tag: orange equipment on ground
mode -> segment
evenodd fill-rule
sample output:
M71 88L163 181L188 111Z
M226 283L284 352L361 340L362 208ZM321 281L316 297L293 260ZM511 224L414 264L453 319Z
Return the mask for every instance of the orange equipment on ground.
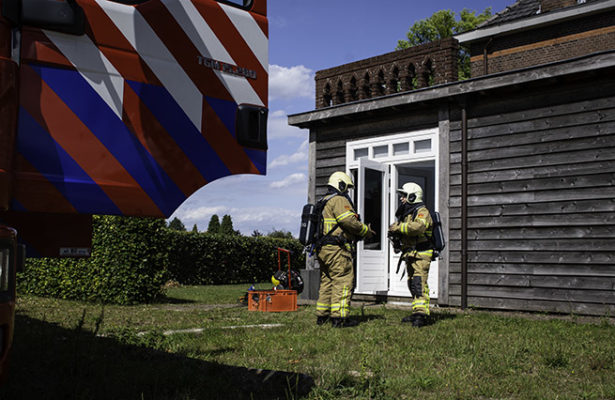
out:
M295 311L298 309L297 304L297 291L292 289L291 274L290 251L282 248L278 248L278 271L281 271L281 253L283 252L287 253L288 272L288 281L289 289L278 289L274 288L270 290L262 290L248 291L248 310L251 311L274 312Z

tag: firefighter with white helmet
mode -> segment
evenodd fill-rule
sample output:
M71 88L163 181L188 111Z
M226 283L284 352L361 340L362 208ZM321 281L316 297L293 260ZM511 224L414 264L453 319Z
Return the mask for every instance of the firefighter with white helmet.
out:
M402 253L400 261L405 260L408 278L408 285L412 298L412 314L402 319L402 322L411 322L412 326L419 327L426 325L429 314L429 289L427 283L430 264L434 254L433 245L431 240L433 223L430 213L423 202L423 189L417 184L409 181L396 191L400 192L401 204L396 213L398 221L389 227L389 236L399 238Z
M357 325L357 321L348 319L350 297L352 293L354 280L353 260L354 242L371 236L375 233L371 228L360 221L348 193L348 189L354 187L352 180L345 172L334 172L330 177L328 183L329 190L324 199L326 201L322 213L324 222L323 231L323 239L317 252L320 268L320 282L319 297L317 301L317 324L321 325L330 320L333 327L345 327Z

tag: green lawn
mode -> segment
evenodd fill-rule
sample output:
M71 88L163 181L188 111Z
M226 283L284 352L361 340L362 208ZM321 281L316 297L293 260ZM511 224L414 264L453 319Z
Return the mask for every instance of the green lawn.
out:
M572 317L568 320L477 312L433 311L434 324L422 329L414 329L399 322L408 312L380 305L353 309L353 314L362 321L358 327L343 329L316 326L313 306L301 306L298 312L278 313L251 312L237 302L249 285L169 288L167 300L156 304L133 306L106 306L32 297L19 298L9 381L0 389L0 399L268 399L276 398L339 399L615 399L615 326L607 318L581 322ZM195 333L164 333L197 328ZM256 288L265 289L272 285L262 284Z

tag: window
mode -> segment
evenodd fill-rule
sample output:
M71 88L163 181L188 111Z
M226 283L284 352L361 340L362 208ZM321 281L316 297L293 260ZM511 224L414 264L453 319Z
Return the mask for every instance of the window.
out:
M250 8L252 4L252 0L218 0L218 1L231 4L234 5L239 6L243 8Z
M354 141L350 141L346 143L346 164L347 168L352 168L358 166L360 158L365 158L372 159L380 163L399 162L407 162L427 159L436 156L438 144L436 139L438 130L434 128L412 132L408 132L399 134L385 135Z
M393 155L405 155L409 154L409 143L405 142L406 143L399 143L393 144Z
M384 175L381 171L365 168L365 192L364 216L363 216L365 224L371 224L372 227L380 227L382 223L382 211L383 207L382 200L383 198L382 191ZM374 250L382 250L381 235L379 233L366 240L365 238L364 245L365 249Z
M388 156L388 147L387 145L383 145L381 146L377 146L373 147L373 157L376 158L380 158Z
M354 152L354 160L357 160L364 157L368 157L368 148L362 148L358 149L355 149Z
M428 139L424 140L419 140L414 142L414 146L415 146L414 152L417 153L430 152L431 150L431 139Z

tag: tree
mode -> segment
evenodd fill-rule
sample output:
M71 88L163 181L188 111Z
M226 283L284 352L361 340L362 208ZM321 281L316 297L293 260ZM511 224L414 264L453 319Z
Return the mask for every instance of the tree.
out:
M487 7L482 13L476 15L476 11L470 11L464 8L459 15L459 19L456 18L456 13L450 10L442 10L435 12L432 16L414 23L409 29L407 36L408 40L399 40L396 50L400 50L441 39L474 29L480 24L487 20L492 16L491 7ZM463 46L460 48L459 63L459 79L464 80L470 78L470 62L469 49Z
M230 215L224 215L222 219L222 221L220 225L220 232L218 233L229 235L233 235L238 233L233 229L233 224Z
M197 224L194 224L192 230L193 233L198 233L198 231Z
M207 230L208 234L209 233L215 234L220 233L220 223L219 218L217 214L214 214L210 219Z
M186 231L186 229L184 225L179 218L176 217L172 220L171 220L168 226L168 228L173 230L180 231Z
M257 229L255 230L254 230L251 236L254 237L261 237L264 235Z
M271 232L266 236L274 238L279 238L292 239L293 237L292 233L287 231L279 230L274 230Z

